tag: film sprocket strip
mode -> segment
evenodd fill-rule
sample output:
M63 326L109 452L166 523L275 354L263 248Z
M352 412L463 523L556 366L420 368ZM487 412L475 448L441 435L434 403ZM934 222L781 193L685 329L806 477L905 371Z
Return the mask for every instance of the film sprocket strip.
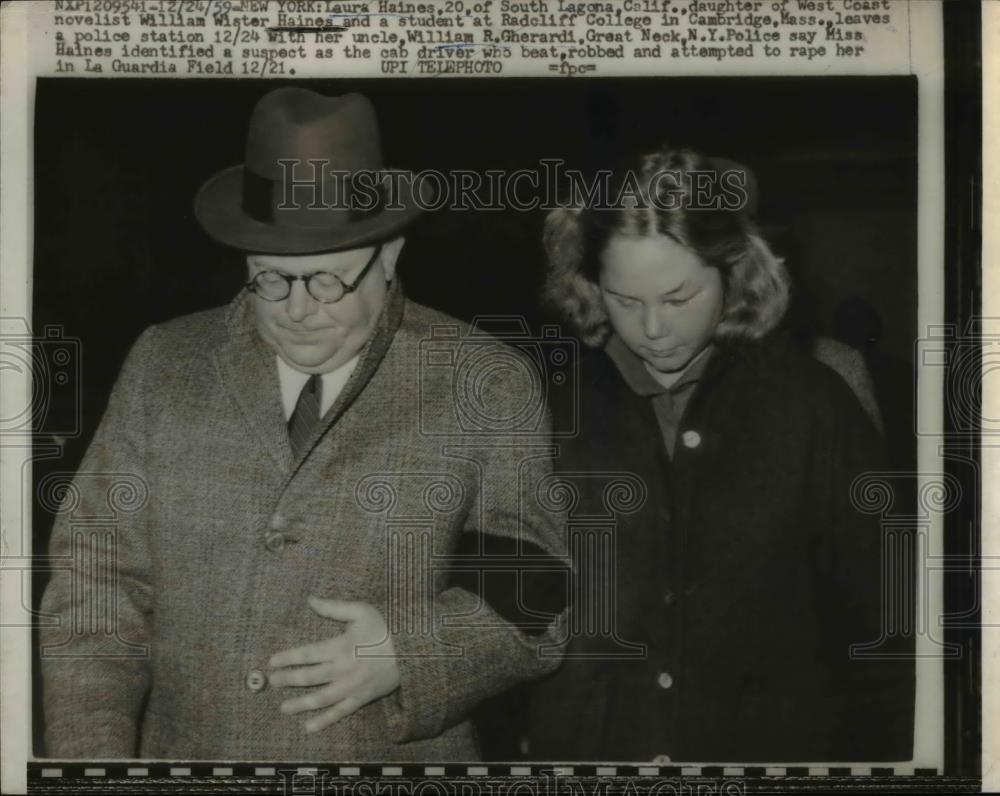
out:
M677 793L744 793L870 787L888 791L917 791L980 792L980 778L941 776L936 769L905 767L709 766L580 765L496 763L488 764L313 765L301 763L156 762L50 762L28 762L28 793L113 792L235 792L310 794L342 792L344 787L365 789L368 794L420 791L449 792L451 786L466 794L518 792L531 784L551 793L587 793L616 792L623 787L638 792Z

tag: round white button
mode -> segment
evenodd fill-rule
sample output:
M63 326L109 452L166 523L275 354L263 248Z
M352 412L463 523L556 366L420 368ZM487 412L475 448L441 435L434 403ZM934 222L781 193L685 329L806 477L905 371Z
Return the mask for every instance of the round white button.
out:
M701 436L696 430L687 430L682 435L682 441L686 448L697 448L701 443Z
M265 689L267 685L267 675L262 671L254 669L247 673L245 684L249 691L257 693Z
M667 672L661 672L657 678L657 684L663 689L669 689L673 683L673 679L671 675Z
M665 754L662 754L655 756L652 762L657 765L668 765L671 761L670 756Z

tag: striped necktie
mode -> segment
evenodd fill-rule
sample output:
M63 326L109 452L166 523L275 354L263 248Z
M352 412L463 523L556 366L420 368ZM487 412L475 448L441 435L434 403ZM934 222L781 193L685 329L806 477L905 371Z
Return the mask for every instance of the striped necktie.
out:
M290 441L294 456L298 458L304 452L305 446L309 444L320 421L320 410L322 394L322 382L320 374L313 374L302 389L293 412L287 424Z

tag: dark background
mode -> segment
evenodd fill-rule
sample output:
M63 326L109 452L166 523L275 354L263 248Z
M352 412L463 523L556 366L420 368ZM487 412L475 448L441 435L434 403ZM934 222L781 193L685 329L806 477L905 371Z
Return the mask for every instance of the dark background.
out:
M863 348L877 385L893 464L912 469L913 347L917 332L916 196L917 82L913 77L830 78L548 79L487 80L431 79L330 81L39 79L36 97L33 329L57 324L66 336L80 339L81 403L70 390L56 391L34 427L53 436L40 438L34 472L36 483L49 472L75 470L100 417L120 365L136 336L151 323L225 303L238 291L246 268L240 256L205 237L194 219L191 200L202 181L222 168L240 162L251 108L266 91L290 83L333 95L361 90L376 104L387 164L415 170L538 168L540 158L560 158L586 173L611 166L624 155L654 149L665 141L734 159L754 168L760 188L759 220L777 252L786 257L796 285L791 322L803 335L840 335ZM399 270L411 298L467 320L478 314L517 314L536 325L545 319L537 304L542 262L542 212L439 212L428 214L409 231ZM34 508L34 550L45 550L52 518L36 501ZM852 296L850 322L836 323L836 308ZM36 602L47 579L41 571L33 581ZM35 716L36 740L42 731L41 716Z

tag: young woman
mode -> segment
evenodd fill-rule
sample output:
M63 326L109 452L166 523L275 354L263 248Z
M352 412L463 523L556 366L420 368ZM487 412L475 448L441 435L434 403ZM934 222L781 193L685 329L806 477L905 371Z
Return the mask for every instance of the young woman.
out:
M761 761L907 760L911 757L915 686L911 638L884 630L883 605L896 605L906 595L883 595L883 536L878 518L851 497L856 477L885 469L880 435L843 378L799 349L780 329L790 293L788 276L741 206L740 179L691 151L665 149L618 173L609 195L617 209L571 208L554 211L547 220L548 295L589 350L581 359L579 396L552 407L560 443L560 468L576 497L570 512L570 547L577 552L576 622L563 667L533 690L529 757L536 760ZM613 526L613 543L603 548L598 537ZM633 491L623 500L615 481Z

